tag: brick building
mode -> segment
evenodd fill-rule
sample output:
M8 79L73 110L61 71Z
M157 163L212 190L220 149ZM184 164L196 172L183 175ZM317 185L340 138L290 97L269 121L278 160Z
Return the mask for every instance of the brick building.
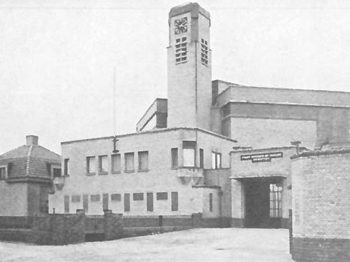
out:
M300 141L302 145L298 150L305 151L342 139L349 140L350 93L325 91L272 88L244 86L219 80L212 81L211 70L210 26L211 22L210 14L195 2L171 8L169 16L168 77L168 98L155 100L138 122L135 133L118 136L115 149L113 136L62 142L62 154L65 178L55 182L59 188L50 198L50 212L75 213L77 209L85 209L88 214L101 214L105 208L126 215L173 215L199 213L208 218L220 218L225 225L245 227L287 227L288 213L292 206L292 167L291 156L296 153L296 148L290 145L291 141Z
M0 155L0 216L30 216L43 213L48 213L48 195L52 187L52 178L61 175L61 159L59 155L39 145L37 136L30 135L26 137L26 144L8 152Z

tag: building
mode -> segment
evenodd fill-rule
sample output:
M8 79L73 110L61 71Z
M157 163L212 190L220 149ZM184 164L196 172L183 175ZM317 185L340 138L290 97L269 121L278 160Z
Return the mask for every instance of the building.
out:
M220 218L227 225L243 227L287 227L291 206L291 156L297 153L349 138L350 102L350 93L310 90L301 90L244 86L219 80L212 81L211 72L212 61L210 43L211 15L195 2L171 8L169 16L168 77L168 99L156 99L137 123L137 133L118 136L62 142L62 153L65 178L55 182L59 188L50 198L50 212L75 213L77 209L84 209L89 214L101 214L105 208L126 215L187 215L201 212L205 218ZM293 140L297 146L291 146Z
M26 144L1 155L0 160L0 216L32 216L37 214L48 213L48 197L49 193L52 189L52 178L61 175L61 159L59 155L39 145L37 136L30 135L26 137Z

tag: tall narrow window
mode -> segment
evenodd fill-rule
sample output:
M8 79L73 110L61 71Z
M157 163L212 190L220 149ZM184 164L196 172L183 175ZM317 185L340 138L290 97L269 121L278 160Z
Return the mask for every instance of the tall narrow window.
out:
M108 210L109 208L109 195L108 193L104 193L102 197L103 200L102 203L103 210Z
M199 160L200 164L199 162L200 168L204 168L204 150L202 149L199 150L199 154L200 162Z
M67 158L65 159L64 160L64 176L69 176L70 174L70 168L69 159Z
M88 201L88 196L89 195L85 194L83 196L83 208L86 214L88 211L88 205L89 199Z
M124 196L124 210L125 212L129 212L130 210L130 195L129 193L125 193Z
M88 175L92 175L96 174L96 168L95 157L93 156L91 156L86 158L86 163L87 173Z
M125 172L134 172L134 153L125 153L124 158L125 156Z
M104 156L99 156L99 174L107 174L108 172L108 156L106 155L102 155Z
M201 40L201 61L203 65L208 65L208 42L206 40L202 39Z
M182 63L187 61L187 37L176 38L175 49L175 58L176 64Z
M211 193L209 193L209 211L212 212L213 210L213 194Z
M153 194L154 193L151 192L147 193L147 211L148 211L152 212L153 210Z
M140 151L142 152L138 152L138 170L141 171L147 171L148 169L148 151Z
M282 185L280 184L270 184L270 217L282 217Z
M1 166L0 169L0 180L5 180L7 176L7 170L6 166Z
M172 148L171 151L171 167L173 168L177 168L178 166L178 148Z
M195 158L196 142L194 141L183 141L183 166L186 167L195 167Z
M171 192L171 210L174 211L178 211L178 192Z
M120 173L121 171L121 155L119 154L115 154L114 156L113 154L111 158L112 162L112 173Z
M66 195L64 197L64 213L69 213L69 197L70 196Z
M212 152L212 169L218 169L222 167L222 161L221 163L222 159L221 154L222 153Z

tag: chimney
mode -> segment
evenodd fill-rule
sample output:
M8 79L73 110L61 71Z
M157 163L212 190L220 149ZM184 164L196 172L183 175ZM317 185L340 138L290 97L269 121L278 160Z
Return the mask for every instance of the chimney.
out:
M32 135L27 135L26 138L26 144L27 146L38 145L38 136Z

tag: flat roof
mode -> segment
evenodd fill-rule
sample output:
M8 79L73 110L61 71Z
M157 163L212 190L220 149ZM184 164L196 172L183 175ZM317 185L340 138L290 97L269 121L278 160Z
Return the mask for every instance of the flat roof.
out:
M125 134L119 135L116 136L117 138L121 138L125 137L142 135L147 134L154 134L158 133L175 131L180 130L197 131L211 135L227 140L231 142L237 142L237 140L232 139L228 137L222 135L206 130L200 128L180 127L177 127L173 128L166 128L156 129L139 132ZM65 144L69 144L78 142L82 142L98 140L113 139L115 136L107 136L105 137L90 138L66 141L61 142L61 145Z

